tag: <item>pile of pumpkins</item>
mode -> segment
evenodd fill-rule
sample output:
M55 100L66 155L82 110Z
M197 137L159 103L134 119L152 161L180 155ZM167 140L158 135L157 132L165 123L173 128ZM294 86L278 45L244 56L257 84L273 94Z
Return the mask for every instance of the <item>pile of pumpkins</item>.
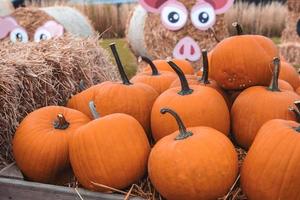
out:
M237 154L233 143L249 150L241 169L241 185L248 199L298 199L300 184L300 102L300 96L295 92L300 92L300 80L297 72L291 65L279 59L276 45L268 38L257 35L244 35L240 26L235 24L238 34L223 40L210 52L203 50L203 70L196 76L190 62L183 60L152 60L142 57L149 65L145 71L128 80L114 43L110 45L119 70L122 82L105 82L85 90L71 98L66 107L52 106L41 108L29 114L21 123L16 132L13 142L13 151L17 164L26 177L30 180L47 183L57 183L63 179L71 167L80 184L87 189L106 192L108 190L103 185L118 189L125 189L145 176L147 170L151 181L160 194L167 199L207 200L220 198L227 193L237 178L239 171Z

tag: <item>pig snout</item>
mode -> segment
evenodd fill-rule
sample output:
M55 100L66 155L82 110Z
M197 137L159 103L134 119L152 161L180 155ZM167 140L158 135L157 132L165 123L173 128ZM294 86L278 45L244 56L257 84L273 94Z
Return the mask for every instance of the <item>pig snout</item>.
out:
M201 51L199 46L195 40L190 37L185 37L178 42L173 52L173 56L178 59L186 59L190 61L194 62L200 59L201 55Z

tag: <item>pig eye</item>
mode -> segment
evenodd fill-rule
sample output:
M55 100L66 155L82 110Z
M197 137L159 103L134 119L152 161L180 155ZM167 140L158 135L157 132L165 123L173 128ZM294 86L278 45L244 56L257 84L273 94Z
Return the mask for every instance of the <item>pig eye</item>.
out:
M13 30L10 34L10 40L14 43L20 42L23 43L27 43L28 41L28 35L26 31L22 28L17 28Z
M50 33L48 33L50 32L44 29L38 29L35 34L34 36L34 40L35 42L39 42L51 39L52 37Z
M201 30L206 30L213 26L216 20L216 15L214 9L211 5L207 4L200 4L202 5L198 5L193 8L191 14L191 18L193 25L197 28Z
M174 5L168 5L164 7L161 13L161 19L165 27L169 29L170 30L178 30L182 28L186 24L187 20L188 17L186 8L184 6Z
M300 37L300 18L297 23L297 25L296 29L299 37Z

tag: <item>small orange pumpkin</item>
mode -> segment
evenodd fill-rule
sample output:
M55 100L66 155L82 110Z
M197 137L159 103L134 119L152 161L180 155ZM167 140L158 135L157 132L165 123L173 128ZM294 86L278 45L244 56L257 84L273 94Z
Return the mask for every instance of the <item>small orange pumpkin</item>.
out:
M239 35L227 38L218 43L213 50L212 53L210 69L212 78L223 88L227 90L242 90L249 87L258 85L267 86L271 81L273 69L270 66L272 59L278 55L278 51L277 47L273 42L273 41L266 37L258 35L242 35L241 27L237 23L233 24L237 27Z
M18 166L22 172L29 180L46 183L55 183L63 176L67 173L70 168L69 155L69 142L71 137L77 129L90 121L90 119L81 112L67 108L55 106L49 106L34 111L24 118L17 130L13 140L13 151L14 157Z
M151 114L151 126L153 138L157 141L167 135L168 135L177 130L177 125L171 117L163 117L159 110L163 107L168 107L177 111L181 115L183 120L189 127L198 126L207 126L212 127L227 135L229 134L230 120L228 108L224 99L215 89L208 87L197 85L189 86L184 74L174 62L170 61L169 63L181 80L181 88L171 88L160 95L154 103Z
M180 69L185 73L183 74L188 74L193 75L194 73L194 69L192 65L189 61L181 59L174 59L172 60L176 65L180 66ZM168 65L167 60L154 60L153 62L155 66L156 66L159 71L167 71L174 72L170 66ZM148 66L143 70L146 72L147 72L151 71L151 67L149 66Z
M280 73L279 78L286 81L291 84L294 89L296 90L300 85L299 75L296 70L293 66L286 62L281 62L281 69Z
M160 94L169 88L171 83L178 77L172 72L164 71L158 71L157 67L156 66L149 58L145 57L141 57L141 59L147 63L148 63L151 68L152 72L143 72L138 74L131 79L131 82L136 83L143 83L148 85L155 89L159 94Z
M153 88L148 85L141 83L131 83L126 75L122 64L119 57L115 44L111 44L110 46L115 57L118 68L123 82L122 83L116 82L105 82L101 83L97 89L95 96L95 103L98 111L103 116L115 113L124 113L132 116L138 120L140 124L144 127L145 131L150 135L150 115L152 106L155 100L158 96L158 94Z
M238 170L238 159L234 147L228 138L218 131L209 127L193 127L186 129L184 124L176 112L170 109L165 108L161 110L161 114L169 113L173 115L177 122L177 126L179 126L179 130L161 139L153 148L149 156L148 169L150 179L154 186L162 196L168 199L206 200L211 199L217 199L225 195L233 184L237 176Z
M273 80L268 88L261 86L252 87L245 90L241 93L235 101L231 110L231 115L233 130L234 135L239 145L247 149L250 147L258 131L264 123L270 120L275 119L280 119L295 120L295 116L289 112L286 108L293 104L293 102L300 99L300 97L295 93L291 91L285 90L281 91L278 87L278 79L280 67L280 62L279 58L275 58L273 62L275 67L273 78Z
M264 124L259 131L244 161L241 172L241 183L243 190L249 199L255 200L270 199L279 199L294 200L299 199L300 177L299 169L300 165L300 124L294 121L275 119ZM297 113L298 121L300 118L300 103L296 102L298 109L293 108L292 110Z
M76 177L83 186L91 190L103 191L107 191L107 189L100 187L97 184L105 185L117 189L123 189L127 187L141 179L145 173L147 168L147 162L150 151L150 146L143 128L136 119L126 114L122 114L118 113L105 116L98 118L99 114L95 110L93 103L89 103L95 119L89 123L79 128L73 136L70 142L70 158L73 170Z

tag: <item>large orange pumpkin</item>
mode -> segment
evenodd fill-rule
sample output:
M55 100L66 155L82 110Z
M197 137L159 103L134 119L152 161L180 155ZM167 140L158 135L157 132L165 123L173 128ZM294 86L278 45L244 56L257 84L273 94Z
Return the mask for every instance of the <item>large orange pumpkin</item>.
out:
M152 72L146 71L148 72L143 72L138 74L131 79L131 82L136 83L143 83L148 85L155 89L159 94L160 94L169 88L171 83L177 78L176 74L172 73L174 72L164 71L158 71L157 67L156 66L149 58L145 57L141 57L142 59L150 65Z
M186 129L184 124L176 112L169 109L161 109L162 115L167 112L172 114L176 120L179 127L179 130L161 139L154 147L151 152L149 157L148 168L149 176L151 181L160 194L167 199L178 200L200 200L217 199L225 195L233 184L236 178L238 171L238 160L234 147L228 138L220 132L210 127L192 127Z
M136 119L126 114L117 113L98 118L96 116L96 119L78 129L72 138L70 145L70 158L73 170L75 175L81 184L86 188L99 191L107 191L107 189L98 186L97 184L103 185L118 189L123 189L127 187L141 179L145 173L147 168L147 162L150 151L150 146L143 128Z
M69 156L69 141L71 137L77 129L90 121L89 118L79 111L67 108L55 106L49 106L37 110L29 114L21 123L17 130L13 140L13 151L14 157L18 166L22 172L29 180L46 183L54 183L67 173L70 167Z
M182 71L186 74L194 75L194 69L192 65L189 61L182 59L173 59L172 61L179 66ZM174 72L170 66L168 65L167 60L154 60L153 62L159 71L167 71ZM144 70L146 72L152 71L151 70L151 66L147 66Z
M241 183L243 190L249 199L255 200L270 199L278 199L295 200L300 198L300 175L299 171L300 163L300 124L294 121L276 119L266 122L259 131L247 155L242 167L241 176ZM300 118L299 111L298 111L298 118Z
M280 61L277 57L274 61L275 68L273 77L273 81L269 87L258 86L249 88L242 92L235 101L231 110L232 123L234 135L239 145L247 149L250 147L258 131L263 124L268 121L272 119L282 119L295 120L295 116L289 112L286 108L293 104L293 102L300 98L297 94L291 91L285 90L280 91L278 87L278 79L280 67Z
M280 73L279 78L286 81L292 85L295 90L299 87L300 87L300 84L299 75L296 70L293 66L286 62L281 62L281 69Z
M232 37L226 38L216 45L212 52L211 63L211 77L223 88L229 90L241 90L253 86L261 85L266 86L270 83L273 69L270 65L274 57L278 56L278 51L276 45L269 38L258 35L238 35ZM238 34L242 34L240 30ZM234 24L238 27L240 25Z
M123 82L122 83L116 82L105 82L101 83L97 89L95 96L95 102L98 112L103 116L115 113L124 113L132 116L137 119L144 128L147 133L150 134L150 114L152 106L155 100L158 96L158 93L151 87L145 84L141 83L131 83L126 75L118 54L116 48L115 44L111 44L111 48L116 60L117 65Z
M177 130L177 125L171 117L163 117L159 110L164 107L168 107L177 111L181 116L185 124L190 127L197 126L207 126L212 127L227 135L229 131L230 123L229 111L225 101L221 95L213 88L197 85L188 86L189 85L183 73L177 65L170 60L169 64L179 76L181 81L181 87L169 89L160 95L154 103L151 114L151 121L152 135L156 141L167 135L168 135Z

